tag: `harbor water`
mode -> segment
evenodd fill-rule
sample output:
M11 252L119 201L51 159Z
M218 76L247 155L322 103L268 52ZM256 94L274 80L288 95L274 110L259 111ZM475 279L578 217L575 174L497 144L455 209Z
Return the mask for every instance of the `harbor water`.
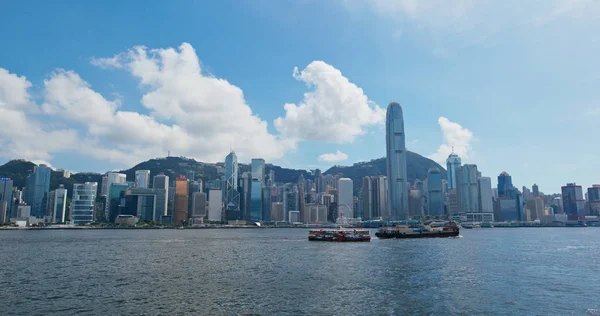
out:
M290 315L309 314L332 315L449 315L600 315L600 228L494 228L463 230L458 238L383 240L375 238L369 243L336 243L308 242L306 229L66 230L0 231L0 315L186 315Z

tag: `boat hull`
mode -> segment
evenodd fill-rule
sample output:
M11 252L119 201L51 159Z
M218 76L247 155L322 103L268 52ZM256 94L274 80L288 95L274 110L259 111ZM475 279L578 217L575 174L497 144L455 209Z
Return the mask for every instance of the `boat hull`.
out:
M459 236L459 230L455 231L450 231L428 232L421 232L407 233L390 231L386 232L376 232L375 235L380 239L391 239L395 238L397 239L420 238L440 238L455 237Z
M319 241L340 242L367 242L371 240L370 236L358 238L335 237L321 237L309 236L308 239L310 241Z

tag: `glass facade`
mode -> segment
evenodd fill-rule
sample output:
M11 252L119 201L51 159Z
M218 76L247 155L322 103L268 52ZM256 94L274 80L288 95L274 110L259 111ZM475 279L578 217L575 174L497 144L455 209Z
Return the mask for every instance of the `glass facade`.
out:
M225 193L224 197L223 197L226 209L235 212L240 212L240 195L238 191L238 164L237 157L233 151L225 157Z
M461 165L461 160L459 156L453 153L451 153L447 159L447 173L448 189L455 189L456 187L456 171Z
M262 182L257 179L253 179L251 184L250 213L250 221L262 221L262 208L263 204L262 197Z
M403 220L408 218L408 189L407 176L406 155L403 113L400 104L393 102L388 105L386 116L386 151L387 173L389 194L388 195L389 202L388 204L389 210L383 217L392 220Z
M79 225L88 224L92 222L94 218L94 213L95 203L97 192L97 182L87 182L83 184L74 184L73 187L72 210L72 221L74 225Z
M51 169L45 165L35 166L34 171L27 179L26 186L26 193L25 200L31 207L31 211L30 215L34 217L41 218L45 215L45 207L47 204L44 200L49 191L50 183Z
M567 215L569 220L585 220L585 202L583 194L582 187L577 185L574 183L569 183L565 186L561 187L563 206L563 210Z
M428 171L427 184L428 202L429 208L428 208L430 216L442 216L444 213L443 195L442 188L442 180L440 170L437 168L433 168Z

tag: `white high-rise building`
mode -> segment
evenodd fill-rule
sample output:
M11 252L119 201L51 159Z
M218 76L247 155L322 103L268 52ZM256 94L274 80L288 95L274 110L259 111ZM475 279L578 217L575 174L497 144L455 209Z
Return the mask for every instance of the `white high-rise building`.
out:
M88 224L94 220L94 213L97 190L97 182L86 182L82 184L73 184L73 194L71 208L71 220L74 225Z
M161 173L153 177L153 186L152 188L156 194L156 209L157 217L154 221L160 221L162 217L168 215L169 189L169 177Z
M149 187L150 175L150 170L137 170L135 173L135 186L138 188L147 188Z
M399 103L395 102L391 102L388 106L386 114L386 153L387 173L389 193L388 197L389 217L386 219L395 220L403 220L408 219L408 189L406 157L405 139L403 115L402 109Z
M348 218L353 218L353 181L348 178L340 178L338 181L338 211L339 215Z
M210 190L208 198L209 199L208 204L208 221L221 221L222 219L223 202L222 191L220 190Z
M48 195L53 199L49 201L51 209L50 209L53 222L60 223L64 223L65 221L66 208L67 196L67 190L62 184L55 190L51 192L53 193Z

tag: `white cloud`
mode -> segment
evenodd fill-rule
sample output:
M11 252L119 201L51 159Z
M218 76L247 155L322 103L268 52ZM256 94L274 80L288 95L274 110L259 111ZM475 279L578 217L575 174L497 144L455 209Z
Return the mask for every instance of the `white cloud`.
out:
M28 90L32 85L24 76L20 77L14 74L9 73L7 69L0 68L0 107L7 109L9 108L14 110L33 111L35 110L35 104L32 100Z
M91 64L98 67L105 69L113 69L122 68L123 66L119 60L123 57L121 56L117 55L111 58L98 58L92 57L90 61Z
M335 162L344 160L348 159L348 155L344 153L339 150L338 150L334 153L328 153L320 155L318 158L319 161L331 162Z
M472 148L471 144L475 139L473 133L459 124L451 121L444 117L439 117L438 122L442 131L444 142L438 149L437 152L429 156L429 158L443 165L447 158L453 150L459 156L463 159L468 159L472 152Z
M148 140L158 139L163 141L162 147L209 162L221 161L232 147L242 160L258 156L268 160L281 158L287 150L296 148L296 141L282 139L268 132L267 123L254 114L245 100L241 89L225 80L217 78L204 72L194 49L189 43L183 43L179 48L151 49L139 46L108 59L95 59L95 65L117 64L125 68L135 77L139 79L142 87L147 90L142 99L142 105L152 113L150 117L130 112L116 112L116 119L123 123L129 122L131 132L147 131ZM169 127L158 122L162 119L176 123Z
M33 85L25 78L9 73L6 69L0 68L0 127L0 149L0 156L7 159L13 159L20 158L39 161L48 161L52 158L51 154L70 149L77 140L77 132L70 129L61 129L51 130L46 128L43 123L28 116L27 112L40 112L33 100L28 90Z
M310 88L315 89L304 94L303 100L298 104L285 104L286 117L279 117L274 121L276 129L281 133L282 137L298 141L303 140L309 140L326 141L336 143L345 143L352 142L357 136L365 134L367 127L378 124L383 123L385 119L385 111L376 104L368 99L361 88L352 83L337 69L322 61L314 61L300 72L296 66L293 73L295 79L303 82Z

